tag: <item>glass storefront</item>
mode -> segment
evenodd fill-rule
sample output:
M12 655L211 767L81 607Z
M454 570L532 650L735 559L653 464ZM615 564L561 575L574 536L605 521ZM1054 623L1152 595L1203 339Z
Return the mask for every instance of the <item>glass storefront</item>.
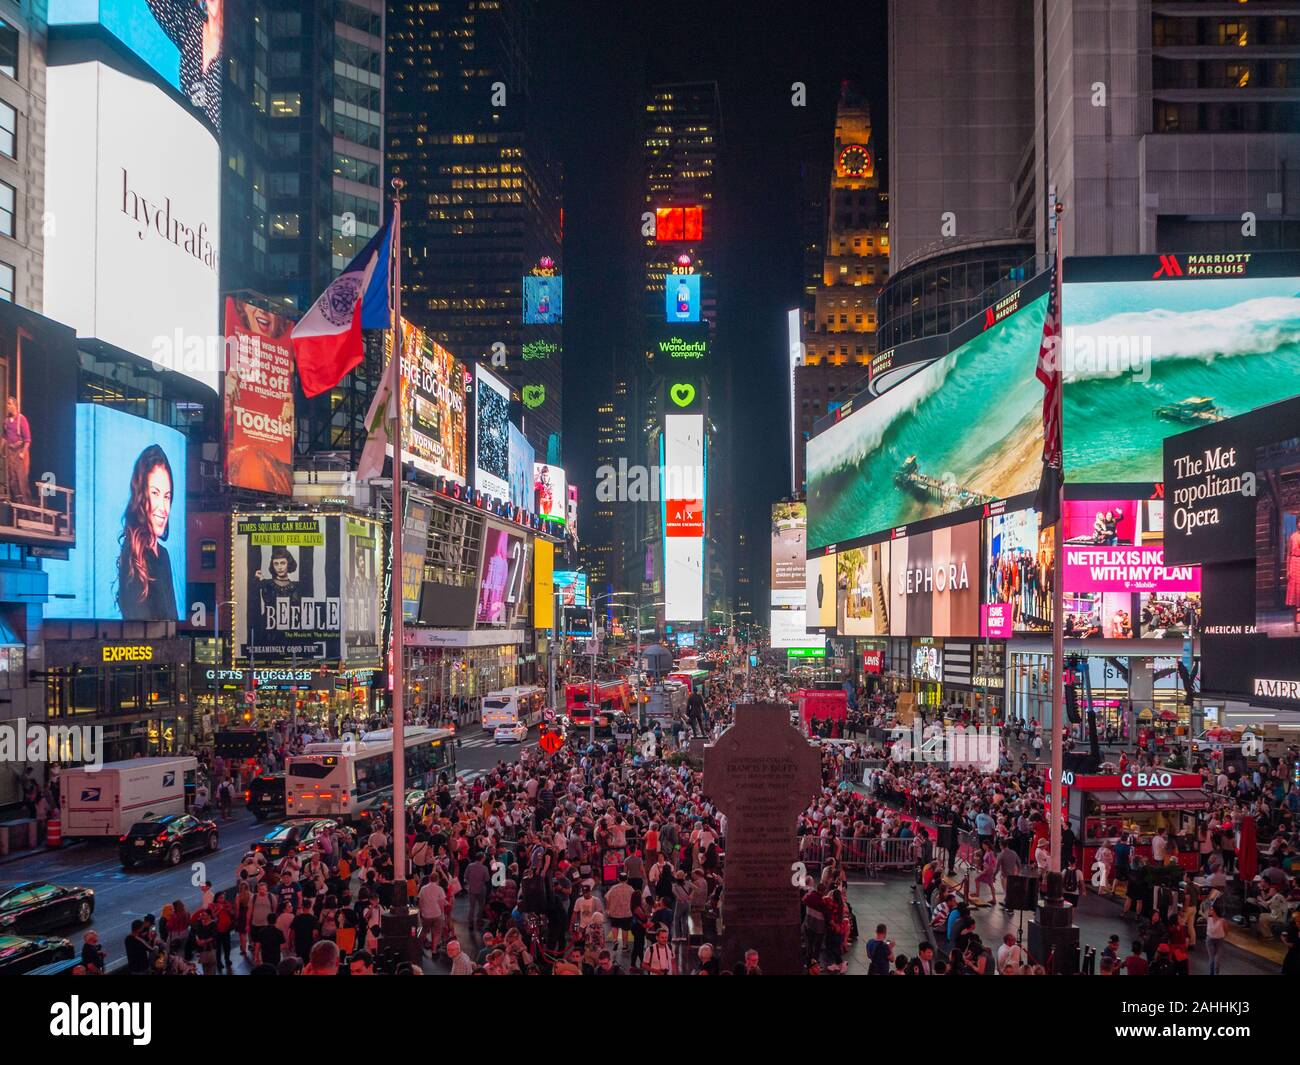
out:
M448 699L472 700L488 692L516 685L537 682L537 660L535 655L530 663L522 654L523 648L517 644L492 647L456 648L421 647L407 648L404 659L409 705L421 708L435 702L441 703Z

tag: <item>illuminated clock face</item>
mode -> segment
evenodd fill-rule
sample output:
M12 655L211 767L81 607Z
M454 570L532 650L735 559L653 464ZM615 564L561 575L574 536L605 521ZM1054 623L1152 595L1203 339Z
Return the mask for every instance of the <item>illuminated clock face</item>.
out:
M863 176L869 173L871 168L871 156L866 147L861 145L848 145L839 154L838 167L842 173L852 176Z

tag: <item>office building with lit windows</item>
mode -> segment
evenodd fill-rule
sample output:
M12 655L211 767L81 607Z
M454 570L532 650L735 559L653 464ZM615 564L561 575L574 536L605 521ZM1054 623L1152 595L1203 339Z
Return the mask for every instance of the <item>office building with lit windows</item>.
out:
M524 322L524 276L550 271L546 286L562 302L562 178L531 106L530 31L536 8L534 0L442 0L438 3L395 0L387 6L387 160L392 176L404 179L402 287L404 315L466 362L505 358L505 367L495 367L522 405L523 428L541 461L561 462L563 324L559 321Z

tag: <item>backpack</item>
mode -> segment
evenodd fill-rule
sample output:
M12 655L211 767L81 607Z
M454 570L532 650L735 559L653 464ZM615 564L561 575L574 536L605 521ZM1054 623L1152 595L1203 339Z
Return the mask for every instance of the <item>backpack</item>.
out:
M869 960L868 975L887 975L889 971L889 948L887 942L872 938L867 945L867 951Z

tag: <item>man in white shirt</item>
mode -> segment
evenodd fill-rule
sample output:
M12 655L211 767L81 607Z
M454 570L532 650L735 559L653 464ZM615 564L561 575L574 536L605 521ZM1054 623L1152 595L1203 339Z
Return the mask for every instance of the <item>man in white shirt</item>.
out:
M997 970L1000 975L1016 975L1027 962L1027 957L1023 949L1017 942L1014 933L1007 933L1004 937L1002 946L997 949Z
M425 947L435 954L440 946L444 924L444 911L446 900L446 892L437 881L427 876L417 896L417 902L420 919L420 938Z
M1168 850L1167 828L1162 827L1153 838L1151 845L1153 862L1157 865L1162 865L1165 863Z

